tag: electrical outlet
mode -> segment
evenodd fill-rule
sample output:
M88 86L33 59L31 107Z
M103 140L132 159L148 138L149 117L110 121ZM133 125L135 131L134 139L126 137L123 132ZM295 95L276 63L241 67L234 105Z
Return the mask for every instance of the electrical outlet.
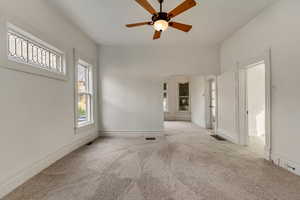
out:
M299 163L292 161L289 160L282 156L279 157L278 155L273 155L272 159L274 164L275 165L291 172L299 176L300 176L300 163Z
M285 168L290 171L295 172L296 171L296 167L295 167L291 164L287 162L284 164L284 166Z

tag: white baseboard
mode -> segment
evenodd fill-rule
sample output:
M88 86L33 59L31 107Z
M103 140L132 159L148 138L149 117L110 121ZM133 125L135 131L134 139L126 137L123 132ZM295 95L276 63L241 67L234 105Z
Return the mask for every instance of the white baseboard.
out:
M112 137L129 138L146 137L164 137L164 135L162 131L101 131L99 133L101 138L102 137Z
M289 159L285 156L281 154L277 153L272 153L271 158L274 163L274 164L291 172L299 176L300 176L300 163L297 162Z
M250 129L249 134L249 136L263 136L266 134L263 132L251 131Z
M273 160L272 159L270 153L270 148L265 148L264 153L264 159L268 160L269 161Z
M230 133L222 129L218 129L217 131L217 135L218 135L226 139L227 140L236 144L239 144L239 139L233 135L237 135L233 133Z
M2 198L34 176L36 175L51 165L68 154L89 142L99 137L98 133L96 132L80 139L70 144L63 147L57 151L53 153L50 154L43 159L38 161L30 166L22 170L7 180L1 183L0 188L0 199Z

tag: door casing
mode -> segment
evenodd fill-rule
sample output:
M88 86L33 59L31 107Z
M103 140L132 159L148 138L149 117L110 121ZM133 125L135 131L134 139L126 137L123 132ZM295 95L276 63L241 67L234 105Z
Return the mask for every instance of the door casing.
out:
M265 65L265 123L265 132L266 136L265 153L265 159L271 160L272 145L271 141L272 137L271 130L271 64L270 62L271 50L269 49L264 52L264 53L257 57L249 60L245 62L238 63L238 90L239 96L238 94L239 101L238 107L239 131L239 143L242 145L248 145L249 141L248 140L248 125L247 102L247 77L246 79L247 73L247 69L252 67L258 64L263 62Z

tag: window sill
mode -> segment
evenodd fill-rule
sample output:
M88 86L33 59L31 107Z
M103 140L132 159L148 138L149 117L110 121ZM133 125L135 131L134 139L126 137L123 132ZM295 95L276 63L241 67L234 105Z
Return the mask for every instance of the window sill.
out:
M93 122L88 122L77 125L78 126L74 129L76 129L76 133L83 131L92 129L96 127L95 124L94 120Z
M9 59L11 58L5 58L7 59L1 62L0 61L0 66L1 68L5 68L10 70L17 71L21 72L35 75L58 80L65 81L69 80L68 79L68 76L66 75L56 73L49 71L45 69L39 68L32 65L15 60Z
M192 112L188 111L177 111L178 114L190 114Z

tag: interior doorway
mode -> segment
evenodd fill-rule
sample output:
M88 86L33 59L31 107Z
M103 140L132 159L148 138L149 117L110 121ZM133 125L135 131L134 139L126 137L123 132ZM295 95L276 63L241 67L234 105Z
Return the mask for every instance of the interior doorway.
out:
M177 76L172 76L166 77L163 81L163 103L164 121L185 121L190 122L191 120L191 108L190 85L190 79L191 77L187 75L175 75Z
M271 149L271 112L271 81L270 58L270 53L268 50L265 55L261 57L246 63L239 68L239 118L240 140L240 144L247 146L249 150L266 159L270 161Z
M266 89L265 82L266 84L265 75L265 62L261 62L253 65L248 66L246 70L246 94L247 124L247 129L248 145L251 150L255 152L260 156L264 157L266 142L265 124L266 106L266 92L265 87Z

